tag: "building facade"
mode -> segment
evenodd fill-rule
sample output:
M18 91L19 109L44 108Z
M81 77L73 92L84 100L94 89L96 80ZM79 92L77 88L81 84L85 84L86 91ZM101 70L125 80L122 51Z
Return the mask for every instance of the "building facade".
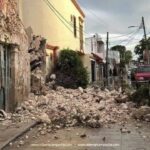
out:
M68 48L83 53L84 51L84 33L83 35L84 27L84 20L85 16L83 12L76 1L77 0L19 0L19 6L20 16L26 29L27 33L29 33L29 38L31 37L33 33L36 35L40 35L46 39L47 39L47 62L47 70L51 70L51 66L52 67L54 62L53 57L56 56L57 51L50 48L53 47L59 47L58 51L62 49Z
M101 37L97 34L93 35L92 37L86 38L85 54L88 55L89 55L89 64L88 69L90 77L90 81L92 82L97 81L102 81L103 79L104 70L103 65L105 61L105 53L104 42L103 42Z
M4 109L7 111L13 111L15 107L19 105L21 102L27 98L30 90L30 64L28 50L28 39L20 18L18 16L18 4L16 0L1 0L0 3L0 109Z
M117 51L109 50L108 53L109 69L112 69L113 71L114 66L120 64L120 53Z

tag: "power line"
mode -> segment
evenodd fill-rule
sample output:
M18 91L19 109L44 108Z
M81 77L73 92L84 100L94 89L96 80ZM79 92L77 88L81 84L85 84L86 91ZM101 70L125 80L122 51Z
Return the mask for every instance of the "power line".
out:
M117 44L114 45L119 45L127 41L132 39L133 36L139 32L139 29L138 29L134 32L133 33L133 34L129 36L128 35L128 39L122 40L120 40L122 41ZM111 43L112 46L113 43L115 42Z
M132 34L136 31L134 31L132 32L118 36L110 37L110 39L118 38L127 36Z
M46 1L51 8L55 11L57 12L55 13L59 13L58 14L69 26L73 27L73 24L68 21L55 7L48 1L50 0L43 0ZM78 31L79 31L79 27L76 27ZM89 34L84 31L83 32L86 34Z
M140 29L139 29L135 35L136 36L132 37L133 38L129 40L125 46L126 46L130 43L136 38L137 34L138 33Z
M70 32L75 33L65 24L67 23L69 25L72 27L74 27L61 15L60 17L60 11L58 15L58 12L59 11L55 9L53 5L47 0L43 0L51 10L56 16L65 26ZM89 43L86 43L84 40L83 43L89 45ZM81 39L77 37L79 40ZM57 11L57 13L55 12L56 11ZM79 31L79 30L78 29L78 31ZM65 23L65 22L66 22L66 23Z
M90 9L88 7L88 10L85 10L88 12L94 16L94 17L98 19L99 20L96 20L99 24L106 28L106 25L108 27L108 25L103 21L105 20L103 20L98 16ZM80 2L81 6L82 6L86 8L84 4ZM98 21L101 20L103 22ZM94 18L93 17L93 19L94 19ZM107 28L107 29L108 29L109 28Z
M73 33L73 32L65 23L58 15L54 10L52 7L51 8L48 2L48 0L43 0L48 6L51 10L52 12L53 10L53 12L57 17L67 28L67 29Z

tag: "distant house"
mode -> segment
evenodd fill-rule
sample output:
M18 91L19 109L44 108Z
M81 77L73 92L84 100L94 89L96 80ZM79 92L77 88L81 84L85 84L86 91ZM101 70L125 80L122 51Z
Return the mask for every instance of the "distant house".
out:
M88 57L89 55L89 61L88 70L90 74L90 80L91 82L98 81L102 80L103 78L104 70L103 65L105 61L105 55L104 42L103 42L101 37L97 34L94 35L90 37L86 38L86 40L85 45L86 43L85 49L85 53Z
M80 55L84 54L84 21L85 15L76 1L77 0L21 0L19 1L20 5L19 9L20 13L20 16L22 20L30 39L33 33L36 35L40 35L46 39L47 40L46 53L47 51L46 66L46 74L49 74L49 71L51 71L53 67L58 53L60 49L68 48L77 51Z
M116 65L120 63L120 53L117 51L109 50L108 53L108 58L110 66L110 68L112 68Z
M7 111L14 111L15 107L19 105L23 100L27 99L28 95L30 91L30 64L28 50L28 38L25 31L24 27L19 17L18 16L18 5L17 0L9 1L5 0L1 0L0 3L0 109L3 109Z

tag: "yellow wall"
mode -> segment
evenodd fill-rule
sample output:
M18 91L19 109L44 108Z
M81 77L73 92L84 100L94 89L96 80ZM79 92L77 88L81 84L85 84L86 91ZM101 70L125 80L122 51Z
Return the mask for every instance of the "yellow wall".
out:
M71 31L69 31L66 27L56 16L53 12L47 5L44 1L45 0L19 0L20 4L19 8L20 12L20 16L26 28L30 27L33 29L33 33L36 35L40 35L47 39L47 42L52 45L59 46L60 48L61 49L66 48L70 48L74 50L80 50L79 33L79 17L83 18L79 11L77 9L74 5L71 0L49 0L54 7L60 12L62 16L64 16L66 20L70 23L71 23L71 15L72 15L76 16L77 22L77 38L74 37L73 31L73 27L65 23Z
M84 66L87 70L89 78L89 82L91 82L91 58L90 60L91 54L85 54L87 55L82 55L81 58L82 61Z

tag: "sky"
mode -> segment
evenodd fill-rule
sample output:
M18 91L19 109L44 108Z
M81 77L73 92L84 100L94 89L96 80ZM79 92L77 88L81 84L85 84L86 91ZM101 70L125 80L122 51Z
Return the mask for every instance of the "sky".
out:
M150 31L150 0L77 0L80 5L86 16L85 21L85 27L86 37L93 35L94 33L98 33L102 38L105 42L106 38L106 34L108 31L110 35L109 46L111 47L118 44L124 45L129 49L133 51L135 46L138 42L143 36L143 29L139 29L140 23L141 25L142 16L144 16L147 35ZM138 27L131 28L127 28L130 26L136 26ZM133 34L128 34L131 33Z

